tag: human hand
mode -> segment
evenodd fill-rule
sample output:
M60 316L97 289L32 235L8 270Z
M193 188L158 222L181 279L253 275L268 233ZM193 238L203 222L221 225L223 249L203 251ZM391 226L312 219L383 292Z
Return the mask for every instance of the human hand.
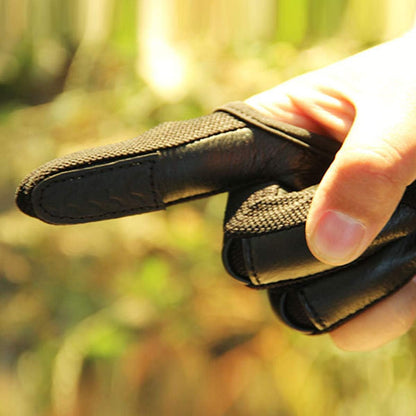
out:
M390 218L408 185L416 179L416 63L414 52L416 36L411 32L402 37L368 50L327 67L298 77L246 100L249 105L279 120L322 134L328 135L342 142L342 146L321 182L313 200L306 225L306 237L311 252L321 261L334 265L342 265L352 261L362 254ZM366 350L375 348L397 337L408 330L416 317L416 284L412 281L395 293L330 333L334 341L341 348L351 350Z
M243 105L230 105L218 112L196 120L164 124L132 140L80 152L49 162L29 175L18 190L17 203L24 212L50 223L76 223L93 221L161 209L174 203L227 190L231 192L230 201L237 195L237 207L244 199L245 187L254 183L266 184L271 181L278 184L277 193L273 190L272 197L280 210L279 189L280 184L290 190L302 190L320 181L337 148L330 139L275 122L279 119L342 140L358 128L364 129L358 121L366 122L364 115L358 118L358 101L364 113L370 114L371 103L388 112L377 100L373 102L360 90L367 86L356 67L370 61L376 68L383 54L368 52L323 70L300 77L249 100L250 104L273 117L262 120L260 114ZM399 247L399 255L387 256L378 273L371 273L375 278L363 278L364 286L371 290L370 298L357 289L361 281L351 287L352 299L345 298L337 285L336 291L344 305L341 315L332 299L330 290L328 296L319 295L325 305L331 305L331 323L318 330L327 330L357 314L364 308L394 291L411 277L407 263L409 257L413 265L413 234L407 239L401 239L402 234L394 234L397 228L394 224L387 240L396 242L393 247ZM388 325L380 317L380 309L395 308L414 298L413 286L407 286L409 290L400 292L364 313L363 318L354 320L332 332L334 339L341 347L353 349L371 348L395 336L411 323L410 314L389 313ZM297 276L288 263L289 281L300 277L315 278L310 268L330 270L326 281L338 282L339 273L335 267L333 280L332 268L316 261L306 248L303 232L298 244L291 245L291 255L297 263L299 250L306 255L305 274ZM395 159L378 157L376 135L364 152L355 152L360 156L358 166L365 170L368 153L374 157L368 172L381 181L389 173ZM268 288L282 280L282 276L273 276L269 275L264 279L251 275L247 283L253 286ZM341 276L344 282L375 263L366 259L355 268L347 268L348 273ZM408 235L414 227L405 223L414 218L398 210L399 221L393 222ZM364 229L366 212L371 220L371 212L378 208L370 205L359 219L358 230ZM393 285L377 281L386 270L398 274L392 277ZM350 147L348 164L354 172L354 146ZM394 97L395 88L387 88L386 93L400 104L400 97ZM374 203L381 199L380 190L369 198ZM339 248L340 235L336 235L331 245ZM397 126L402 127L402 121L397 118L401 113L397 111L394 119ZM343 157L338 156L327 173L336 166ZM297 218L306 218L305 204ZM374 85L368 94L376 94L378 89ZM368 330L368 326L377 332L377 338ZM339 156L347 149L348 138ZM404 181L399 200L408 182ZM369 341L363 342L363 337L369 333ZM376 168L385 168L380 176ZM270 207L270 200L267 195L266 205ZM341 262L337 260L331 261L335 266ZM262 216L256 213L258 220L263 221ZM334 205L339 212L342 205ZM376 120L377 116L371 116L370 121ZM400 268L405 265L404 274ZM357 190L353 188L357 200ZM276 261L272 253L271 260Z

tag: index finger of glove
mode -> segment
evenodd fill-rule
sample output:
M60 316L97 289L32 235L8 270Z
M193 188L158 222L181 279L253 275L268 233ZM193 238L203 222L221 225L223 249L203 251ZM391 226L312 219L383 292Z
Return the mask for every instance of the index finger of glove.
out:
M51 161L33 172L24 180L17 192L16 202L22 211L49 223L64 224L88 222L157 210L178 202L234 189L240 186L273 179L293 189L300 189L318 182L331 161L338 146L329 139L276 121L261 114L244 103L232 103L207 116L188 121L164 123L134 139L110 145L79 152Z

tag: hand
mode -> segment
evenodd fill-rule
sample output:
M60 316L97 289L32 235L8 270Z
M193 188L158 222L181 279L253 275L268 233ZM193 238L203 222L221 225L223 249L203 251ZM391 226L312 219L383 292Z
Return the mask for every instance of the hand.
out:
M405 331L413 322L415 289L412 282L406 288L371 309L366 307L394 292L411 278L414 263L415 185L406 194L407 201L397 209L386 231L362 260L340 270L336 265L351 261L366 248L390 216L407 185L415 180L411 162L413 152L411 111L416 88L412 80L413 61L401 49L409 49L414 40L410 35L324 69L298 78L248 100L250 104L272 117L266 117L243 103L229 104L213 114L193 120L162 124L134 139L71 154L47 163L27 176L18 189L16 203L25 213L54 224L80 223L142 213L167 207L172 204L220 192L231 191L226 218L238 221L229 231L246 229L250 224L261 233L252 245L259 249L253 263L253 249L244 233L244 244L224 247L235 263L230 272L252 286L270 289L274 307L277 299L295 309L278 309L277 313L302 310L296 302L306 302L306 311L319 333L330 329L366 310L362 316L332 331L335 342L343 348L364 349L375 347ZM318 262L307 249L303 229L312 196L308 187L319 182L327 171L314 201L306 231L311 250L317 257L335 266ZM278 187L261 191L263 198L245 202L252 185L264 187L271 182ZM333 155L340 146L332 140L289 125L282 125L279 119L345 142L331 166ZM277 298L283 280L283 293L293 282L300 295ZM275 265L286 268L286 278L275 272ZM375 270L359 279L357 270ZM287 231L296 239L288 246L286 241ZM284 204L280 198L288 189L289 195ZM274 237L284 248L279 251L274 244ZM277 257L286 251L289 255L280 262ZM377 72L383 64L386 68L382 76ZM343 221L350 229L349 233L342 230ZM268 216L262 215L261 209L271 210ZM301 195L293 197L293 190L300 190ZM252 209L256 210L251 217L244 216ZM373 249L380 244L388 250ZM398 66L388 66L392 59ZM367 68L366 75L360 72L361 68ZM285 237L279 236L282 225ZM263 236L262 226L269 230ZM281 224L275 212L280 212ZM323 271L326 277L315 275Z
M416 35L411 32L400 38L378 46L322 69L298 77L247 100L248 104L277 119L322 134L328 135L343 143L334 161L326 173L313 200L306 226L306 236L310 250L321 261L334 265L346 264L361 255L387 222L402 196L406 187L416 179L416 58L414 54ZM395 338L408 330L416 317L416 284L412 281L394 295L379 303L331 333L334 342L343 349L364 350L375 348Z

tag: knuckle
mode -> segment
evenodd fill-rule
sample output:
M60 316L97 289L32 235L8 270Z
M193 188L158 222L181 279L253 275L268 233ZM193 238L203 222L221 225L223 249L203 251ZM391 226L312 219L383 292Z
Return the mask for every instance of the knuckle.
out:
M412 181L410 174L406 157L396 148L390 144L387 145L370 147L368 148L359 148L349 149L344 152L342 165L347 176L349 172L354 172L358 177L371 182L375 186L379 185L383 187L394 188L403 188Z

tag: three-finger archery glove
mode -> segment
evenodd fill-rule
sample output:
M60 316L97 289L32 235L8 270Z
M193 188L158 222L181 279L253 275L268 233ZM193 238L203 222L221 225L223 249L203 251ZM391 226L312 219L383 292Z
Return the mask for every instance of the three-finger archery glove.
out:
M90 222L163 209L173 204L222 192L229 192L224 224L223 262L228 273L251 288L267 289L273 310L289 326L308 333L320 333L329 331L397 290L409 281L416 272L416 185L411 184L387 225L363 255L352 263L337 267L322 263L313 257L306 245L305 234L305 221L317 185L333 159L339 145L333 140L275 120L260 113L242 102L226 104L210 115L186 121L164 123L131 140L73 153L45 164L27 176L17 190L16 203L23 212L51 224L70 224Z

